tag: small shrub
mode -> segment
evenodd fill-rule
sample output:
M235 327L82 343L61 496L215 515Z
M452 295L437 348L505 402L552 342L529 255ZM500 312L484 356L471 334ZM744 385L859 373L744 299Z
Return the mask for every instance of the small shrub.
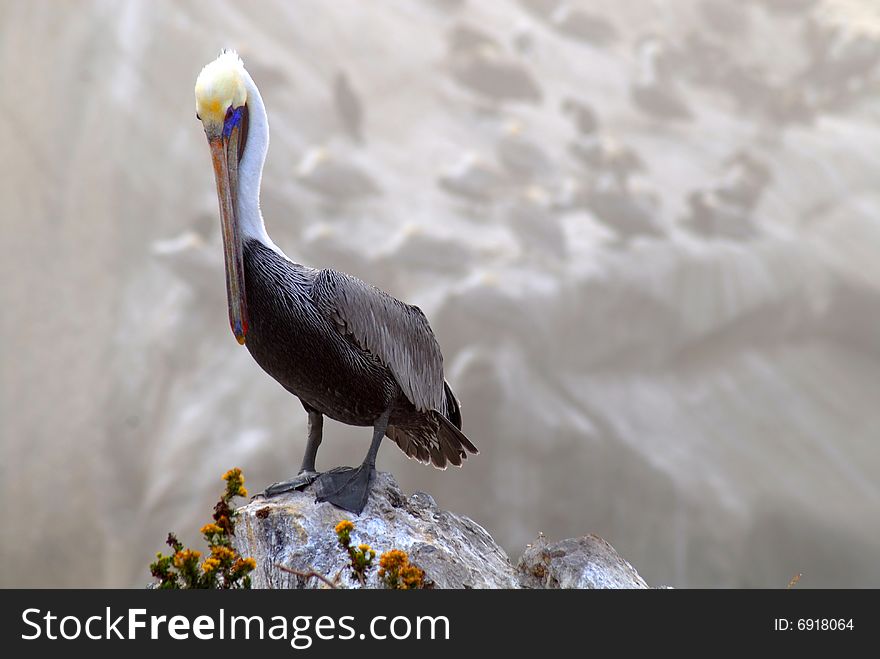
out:
M380 558L378 576L382 584L388 589L413 589L428 588L432 586L431 582L425 580L425 572L409 562L407 553L396 548L382 554ZM354 524L349 520L342 520L335 528L339 544L348 552L350 560L348 567L360 582L364 586L369 570L373 568L376 553L368 544L353 545L351 534L354 530Z
M247 589L251 587L250 573L257 567L254 559L240 557L232 545L237 514L230 504L236 496L246 497L248 493L244 486L244 476L238 467L226 472L222 478L226 483L226 488L214 509L213 522L203 526L200 531L208 546L209 554L200 565L201 552L184 547L173 533L169 533L166 543L174 550L170 555L157 554L157 560L150 565L151 575L158 580L157 587L161 589Z
M339 544L348 552L350 559L349 567L362 586L365 584L368 571L372 568L376 553L370 546L366 544L352 545L351 533L354 529L354 524L348 520L342 520L335 528Z
M421 589L426 587L425 575L424 571L409 562L407 553L398 549L393 549L380 555L378 577L388 589Z

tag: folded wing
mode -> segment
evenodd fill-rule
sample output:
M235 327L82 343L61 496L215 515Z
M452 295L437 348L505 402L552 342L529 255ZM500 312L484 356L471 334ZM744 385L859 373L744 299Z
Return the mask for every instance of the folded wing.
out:
M349 337L361 348L371 353L390 369L402 391L419 411L435 410L444 415L448 414L444 386L443 360L439 345L424 314L418 307L406 304L378 289L352 276L329 269L318 272L312 291L312 298L319 310L336 325L340 332Z

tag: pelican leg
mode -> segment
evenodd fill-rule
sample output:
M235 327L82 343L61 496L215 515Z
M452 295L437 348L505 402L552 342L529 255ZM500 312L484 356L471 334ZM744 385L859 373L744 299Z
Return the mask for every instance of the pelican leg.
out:
M322 441L323 421L323 415L312 409L308 409L308 423L309 427L307 444L299 474L308 473L316 473L316 457L318 449Z
M322 414L306 406L308 414L308 439L300 471L295 478L270 485L263 491L262 496L268 497L296 490L303 490L318 478L319 474L316 470L316 455L322 440L323 420Z
M327 501L338 507L356 514L360 514L368 501L370 484L375 473L375 462L378 451L388 426L390 414L390 409L384 412L374 423L374 432L371 445L362 464L358 468L346 467L338 467L322 474L318 478L315 485L317 501L322 502Z

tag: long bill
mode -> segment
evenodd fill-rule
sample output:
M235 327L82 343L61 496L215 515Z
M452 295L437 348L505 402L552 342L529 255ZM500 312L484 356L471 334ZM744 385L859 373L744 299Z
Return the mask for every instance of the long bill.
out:
M243 345L248 331L248 320L244 276L242 242L238 223L235 214L235 197L238 181L238 127L234 127L230 136L209 137L209 141L213 163L220 211L225 263L227 297L230 325L238 342Z

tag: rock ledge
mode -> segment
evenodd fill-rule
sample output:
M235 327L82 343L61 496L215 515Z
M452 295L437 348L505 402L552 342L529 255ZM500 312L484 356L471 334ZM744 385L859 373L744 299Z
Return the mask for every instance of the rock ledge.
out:
M594 535L549 544L541 535L535 544L529 545L515 567L502 549L482 527L467 517L438 509L432 497L420 491L406 498L391 474L380 472L373 484L367 506L359 517L326 503L316 503L311 488L266 499L259 496L241 509L235 544L240 554L256 558L258 568L251 576L254 588L325 588L319 579L301 577L281 570L276 566L281 565L303 572L314 571L331 579L339 575L340 586L361 587L347 568L347 556L338 545L334 529L341 519L350 519L355 523L354 542L369 544L379 555L392 548L408 552L411 561L423 569L436 588L644 588L648 587L631 565L621 558L608 543ZM366 588L380 587L376 572L372 569Z

